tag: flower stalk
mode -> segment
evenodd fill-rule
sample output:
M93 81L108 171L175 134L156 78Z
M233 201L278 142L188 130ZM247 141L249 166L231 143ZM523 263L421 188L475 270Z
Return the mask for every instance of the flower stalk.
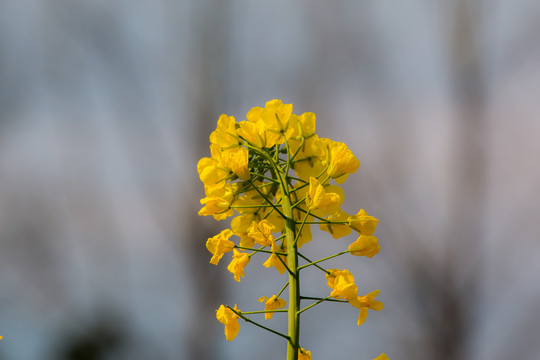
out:
M264 305L264 310L242 311L237 308L223 305L216 311L216 318L223 324L226 339L232 341L239 333L241 319L287 340L286 360L311 360L311 352L300 346L300 317L305 311L325 302L348 303L359 310L358 326L366 320L368 310L382 310L382 303L376 299L378 289L360 297L352 274L347 269L325 269L318 264L346 254L371 258L381 250L377 238L373 236L378 220L361 209L356 215L347 214L341 207L346 196L340 186L361 164L344 143L318 137L315 133L315 113L292 114L292 104L283 104L280 99L266 102L265 108L255 107L248 112L245 121L237 122L232 116L222 115L210 137L210 157L202 158L196 167L204 186L205 196L200 203L204 205L198 214L202 216L211 216L218 221L232 217L231 226L208 240L206 246L212 255L210 263L217 265L225 254L232 252L232 258L227 268L239 283L245 275L244 270L254 257L269 256L262 266L274 269L281 275L287 273L287 280L278 293L261 297L257 300ZM312 226L329 233L334 239L345 238L353 232L359 233L357 240L349 244L347 249L314 261L299 253L299 249L312 240ZM331 292L325 297L302 296L300 290L300 271L313 267L322 272ZM246 316L264 314L265 322L286 312L288 328L286 335ZM301 299L316 301L301 309ZM288 290L288 302L279 297ZM383 353L377 360L388 360ZM232 240L233 236L239 238L238 243ZM301 266L299 260L306 261Z
M298 311L300 304L300 287L298 263L298 255L295 229L296 225L294 218L290 200L288 194L286 193L287 189L282 188L283 197L282 206L285 216L285 231L287 247L287 262L288 268L292 270L289 274L289 297L288 320L288 335L290 340L287 347L287 360L298 360L299 338L300 317Z

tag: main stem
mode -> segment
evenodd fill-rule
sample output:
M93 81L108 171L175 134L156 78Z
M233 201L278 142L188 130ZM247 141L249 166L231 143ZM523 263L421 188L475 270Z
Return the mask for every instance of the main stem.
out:
M274 175L278 178L282 196L281 210L285 221L285 237L287 245L287 265L290 270L289 275L289 296L288 319L288 335L289 339L287 349L287 360L298 360L299 340L299 321L300 317L298 313L300 306L299 271L298 268L298 254L297 247L295 240L296 223L294 219L289 189L288 188L286 178L288 174L284 174L278 167L272 158L265 152L260 153L271 165L274 171ZM281 213L275 206L274 210Z
M299 347L299 316L298 311L300 307L300 298L299 279L297 246L294 241L295 239L295 222L289 193L285 181L281 181L282 189L282 209L285 216L285 232L287 247L287 263L288 267L291 271L289 274L289 296L288 319L288 333L289 339L287 350L287 360L297 360Z

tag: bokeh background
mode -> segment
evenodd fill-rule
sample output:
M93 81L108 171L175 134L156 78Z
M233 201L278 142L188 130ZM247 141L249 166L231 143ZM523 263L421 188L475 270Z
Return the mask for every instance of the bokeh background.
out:
M198 159L209 154L208 136L222 112L242 120L248 110L276 97L294 105L295 113L316 112L318 135L347 143L363 165L347 181L344 209L355 213L361 207L381 220L377 233L383 250L374 259L343 257L330 261L328 267L346 267L354 273L361 293L380 288L385 310L370 313L366 324L356 327L357 310L329 302L308 311L302 319L302 346L311 350L314 359L348 358L369 359L385 351L392 360L408 359L469 360L540 359L540 244L540 3L535 0L401 0L323 1L157 0L1 0L0 5L0 335L0 359L16 360L39 359L277 359L286 356L283 340L243 322L239 337L228 344L213 311L222 303L238 304L240 309L259 309L258 297L278 291L282 279L253 260L239 285L226 270L226 260L217 267L210 265L204 241L228 225L196 216L203 190L195 169ZM312 258L343 249L352 239L334 240L317 230L306 252ZM321 273L306 271L301 289L314 296L329 292ZM276 316L270 325L279 329L286 325Z

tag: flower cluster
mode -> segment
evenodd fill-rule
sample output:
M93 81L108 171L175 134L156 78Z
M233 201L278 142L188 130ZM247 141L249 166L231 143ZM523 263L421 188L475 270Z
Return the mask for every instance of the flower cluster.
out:
M208 239L206 246L212 255L210 262L216 266L226 253L232 252L232 258L227 268L239 283L245 275L244 270L254 255L266 254L265 268L274 268L280 274L288 273L289 280L278 293L258 299L265 304L264 311L242 312L236 308L221 306L217 311L217 319L225 325L226 340L234 340L239 330L238 319L242 319L282 336L288 340L288 359L311 359L311 353L300 347L297 325L300 313L317 304L330 298L343 299L360 310L358 326L365 321L368 309L382 310L382 303L374 299L379 290L358 297L358 290L349 271L336 269L326 270L317 263L347 253L356 256L374 257L380 250L377 237L373 236L378 220L362 209L352 216L340 208L346 196L340 186L350 174L356 172L360 163L344 143L320 137L315 133L316 118L314 113L294 114L292 104L283 104L281 100L271 100L263 107L254 107L246 114L246 120L237 122L233 116L221 115L209 139L211 156L203 158L198 162L197 169L205 191L199 216L213 216L217 221L232 217L231 227ZM354 232L358 235L357 240L349 244L346 251L313 262L297 251L312 240L311 225L316 225L337 240ZM301 297L298 291L299 270L313 265L324 272L332 293L326 298ZM274 312L289 312L289 335L278 333L249 319L247 314L264 313L266 319L271 319ZM305 309L300 309L300 300L319 300ZM287 302L278 296L289 286L289 303L286 311ZM298 266L299 257L307 261L306 265Z

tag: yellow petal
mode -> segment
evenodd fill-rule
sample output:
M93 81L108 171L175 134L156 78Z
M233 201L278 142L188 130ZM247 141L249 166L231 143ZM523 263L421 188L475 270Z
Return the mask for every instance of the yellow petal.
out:
M353 243L349 245L348 249L352 255L359 256L365 256L371 258L375 255L380 251L380 246L378 243L378 239L374 236L368 236L360 235L357 240Z
M368 312L367 308L363 307L361 309L360 307L360 312L359 314L358 321L357 325L359 326L363 324L367 318L367 314Z
M298 356L298 360L310 360L312 359L311 354L309 350L305 350L304 348L300 348L299 351Z
M357 214L352 216L348 218L349 224L351 228L363 235L369 236L373 234L378 223L378 219L372 216L368 215L365 210L361 209Z

